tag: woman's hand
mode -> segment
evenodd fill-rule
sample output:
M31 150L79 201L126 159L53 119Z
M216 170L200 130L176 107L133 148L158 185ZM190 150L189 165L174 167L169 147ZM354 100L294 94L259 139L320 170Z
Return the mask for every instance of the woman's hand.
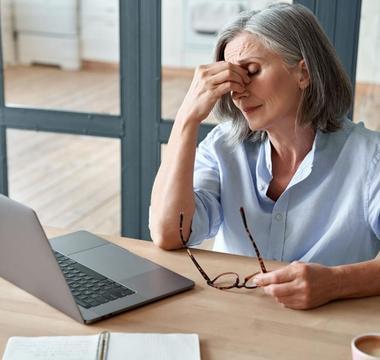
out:
M192 82L187 94L180 108L177 116L191 119L199 123L207 118L219 98L225 94L232 91L237 93L241 93L245 91L245 86L251 81L247 71L240 66L223 61L220 61L209 65L202 65L196 68Z
M338 275L333 268L311 263L304 263L296 261L280 269L271 272L259 274L255 276L254 280L257 285L263 288L265 293L273 297L284 306L293 309L309 309L317 307L326 303L337 297L335 294L339 291L340 284Z

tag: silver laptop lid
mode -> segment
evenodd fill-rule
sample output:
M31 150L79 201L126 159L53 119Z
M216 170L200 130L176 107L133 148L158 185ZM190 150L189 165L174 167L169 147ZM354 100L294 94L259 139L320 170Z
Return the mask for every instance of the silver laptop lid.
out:
M33 295L70 316L76 320L83 323L83 319L56 260L49 243L37 217L36 213L31 209L23 205L0 194L0 276Z

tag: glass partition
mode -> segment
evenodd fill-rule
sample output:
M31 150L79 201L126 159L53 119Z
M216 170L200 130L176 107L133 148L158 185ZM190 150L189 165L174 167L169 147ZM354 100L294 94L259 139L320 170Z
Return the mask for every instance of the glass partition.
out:
M56 0L52 1L30 0L0 0L1 8L5 93L6 106L111 114L120 114L119 66L119 0L96 1L86 0Z
M96 233L120 235L120 140L94 137L30 131L23 130L7 129L9 177L9 196L14 199L33 208L37 213L43 225L74 230L85 229Z

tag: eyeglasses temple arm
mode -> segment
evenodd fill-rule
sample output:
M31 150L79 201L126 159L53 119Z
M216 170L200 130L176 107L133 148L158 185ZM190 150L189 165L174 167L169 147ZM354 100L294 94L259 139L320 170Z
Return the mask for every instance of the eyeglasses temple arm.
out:
M184 215L183 212L180 212L180 230L179 228L180 233L180 237L184 247L196 267L200 273L207 282L207 283L211 283L211 280L194 257L189 248L188 248L183 236L183 219Z
M257 256L260 266L262 272L264 273L268 272L267 271L260 253L254 240L248 228L248 226L244 210L243 206L242 208L241 206L240 211L241 215L245 229L251 241Z

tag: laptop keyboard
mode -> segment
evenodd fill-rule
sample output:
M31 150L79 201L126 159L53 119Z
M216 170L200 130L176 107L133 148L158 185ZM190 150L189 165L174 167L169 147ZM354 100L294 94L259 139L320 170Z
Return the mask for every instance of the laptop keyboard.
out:
M91 308L135 293L134 291L120 284L115 282L108 278L71 259L66 256L54 251L55 256L63 273L71 291L77 303L78 304L85 308Z

